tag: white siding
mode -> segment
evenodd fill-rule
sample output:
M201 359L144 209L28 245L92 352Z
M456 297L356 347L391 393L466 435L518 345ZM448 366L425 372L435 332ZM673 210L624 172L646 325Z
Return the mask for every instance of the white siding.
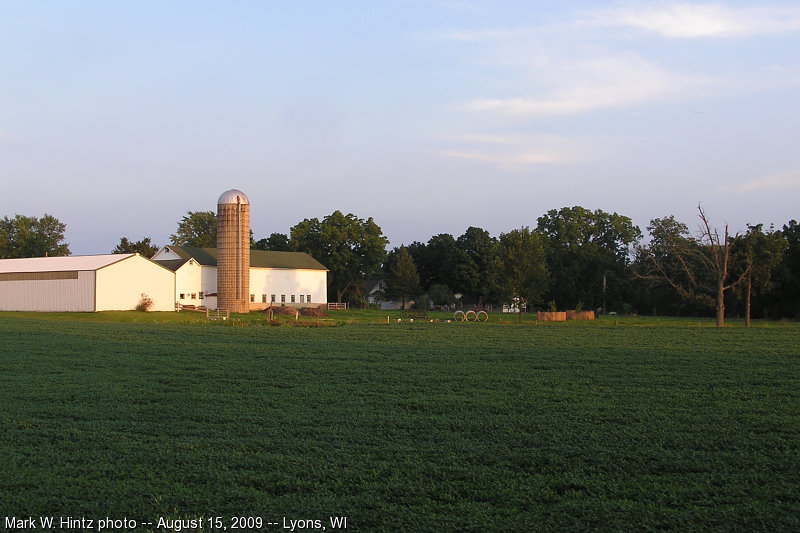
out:
M173 272L141 256L136 255L124 260L102 268L96 271L97 280L96 287L96 311L115 310L129 310L134 309L141 299L143 293L153 300L152 311L175 311L175 276Z
M95 271L76 271L77 279L38 279L16 280L0 280L0 310L4 311L81 312L94 312L94 287Z
M254 295L254 301L250 306L257 309L269 306L272 294L276 294L276 304L281 305L281 296L286 295L286 305L292 305L291 296L295 296L294 305L298 307L311 306L316 306L327 303L327 272L318 270L273 269L251 267L250 272L250 293ZM262 303L262 294L268 295L266 304ZM311 302L306 301L310 294Z
M175 260L183 258L168 247L164 247L158 251L154 256L150 259L154 261L165 260Z
M185 305L194 305L196 306L203 305L203 301L199 299L200 292L205 292L201 282L201 267L196 261L190 260L181 266L175 273L175 301ZM190 296L194 294L194 299Z

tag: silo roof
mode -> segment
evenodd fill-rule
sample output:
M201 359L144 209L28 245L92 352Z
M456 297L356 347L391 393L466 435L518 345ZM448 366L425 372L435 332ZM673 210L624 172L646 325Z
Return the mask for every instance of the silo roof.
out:
M245 194L240 190L236 189L232 189L225 192L220 196L217 205L235 204L239 203L242 204L249 204L249 200Z

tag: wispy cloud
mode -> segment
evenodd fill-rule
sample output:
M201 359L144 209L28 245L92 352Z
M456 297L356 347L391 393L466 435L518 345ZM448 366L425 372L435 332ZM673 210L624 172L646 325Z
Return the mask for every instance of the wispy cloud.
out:
M446 146L437 153L441 156L476 161L497 165L505 169L518 169L524 167L573 161L579 159L578 153L586 156L587 150L580 149L577 142L563 137L548 135L509 135L503 136L481 135L461 135L445 139L443 143Z
M580 113L606 108L635 105L667 97L672 97L705 84L708 80L698 76L689 76L670 72L632 53L620 54L570 61L566 58L562 61L554 59L547 61L548 67L546 75L549 85L544 93L532 96L508 98L478 98L457 104L456 109L480 112L492 111L508 115L560 115Z
M610 32L619 33L619 27L633 28L670 38L730 38L795 31L800 33L800 7L730 7L722 3L636 2L603 9L539 20L536 25L514 24L492 28L452 29L438 33L435 38L468 45L469 61L487 72L487 81L482 90L451 104L450 109L506 117L542 117L581 114L598 110L629 107L674 100L753 91L797 85L800 79L796 65L752 68L748 71L732 72L713 63L704 63L705 56L689 68L676 66L674 54L661 55L662 48L650 46L637 48L641 40L608 39Z
M800 31L800 7L769 7L737 8L714 4L667 3L652 4L648 3L599 11L590 15L586 21L590 24L609 26L629 26L657 33L669 38L738 38L764 34Z
M733 193L751 193L760 191L777 190L791 190L800 188L800 171L784 172L764 175L747 182L736 184L722 186L722 190Z

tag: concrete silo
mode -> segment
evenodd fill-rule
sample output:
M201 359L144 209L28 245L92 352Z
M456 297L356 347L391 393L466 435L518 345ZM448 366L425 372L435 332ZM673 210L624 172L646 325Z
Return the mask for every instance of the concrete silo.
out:
M250 232L250 205L247 196L240 190L233 189L223 193L218 200L217 222L218 226L217 237L217 308L231 312L244 313L249 311Z

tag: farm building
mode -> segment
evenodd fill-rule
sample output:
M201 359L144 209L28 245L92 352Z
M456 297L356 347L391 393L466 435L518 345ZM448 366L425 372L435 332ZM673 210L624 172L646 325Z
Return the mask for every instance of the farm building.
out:
M249 250L249 310L260 310L273 305L284 305L296 307L317 307L327 303L327 269L307 253ZM217 309L217 268L218 249L212 248L180 247L171 245L163 247L151 259L175 272L175 288L174 301L184 306L203 306L210 309Z
M89 312L113 310L133 310L145 294L154 302L150 310L165 311L174 311L175 276L169 269L138 254L111 254L107 255L0 259L0 311L76 311Z

